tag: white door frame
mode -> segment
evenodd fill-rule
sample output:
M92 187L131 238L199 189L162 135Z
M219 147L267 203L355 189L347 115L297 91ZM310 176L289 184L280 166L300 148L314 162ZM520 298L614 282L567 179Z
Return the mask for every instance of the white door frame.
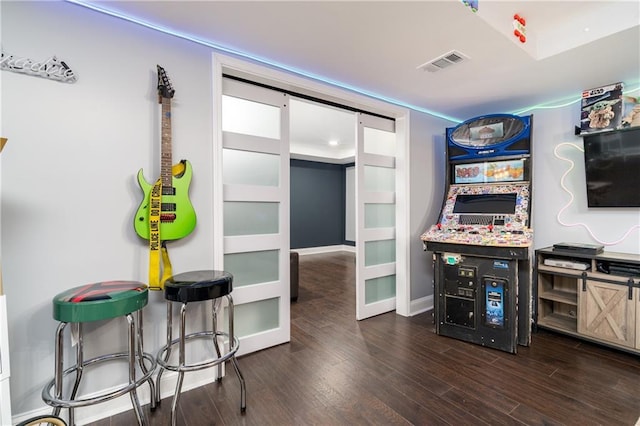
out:
M410 110L405 108L352 92L345 89L289 72L281 71L248 61L217 53L212 54L214 128L213 137L213 206L223 206L222 159L217 153L221 152L222 140L221 106L222 98L222 73L239 76L248 80L267 84L274 87L282 87L299 93L333 101L345 105L394 118L396 122L397 149L396 160L396 313L405 316L410 316L410 231L409 226L410 210L408 194L410 193L409 168ZM222 215L213 215L213 233L214 265L222 265L224 252Z

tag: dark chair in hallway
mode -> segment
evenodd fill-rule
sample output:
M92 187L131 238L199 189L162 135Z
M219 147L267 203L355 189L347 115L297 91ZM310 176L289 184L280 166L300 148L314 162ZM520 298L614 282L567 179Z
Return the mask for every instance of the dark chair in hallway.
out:
M290 254L290 300L295 302L298 298L299 282L299 253L291 251Z

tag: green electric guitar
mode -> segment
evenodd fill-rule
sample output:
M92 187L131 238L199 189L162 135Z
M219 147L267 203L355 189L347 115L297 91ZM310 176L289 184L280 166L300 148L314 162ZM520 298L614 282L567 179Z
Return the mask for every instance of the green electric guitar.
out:
M192 173L191 165L186 159L172 166L171 131L171 99L175 92L164 69L158 65L158 91L159 101L162 105L161 132L161 194L151 195L157 183L150 184L145 179L141 168L137 175L137 180L144 194L143 200L136 213L134 221L134 227L137 234L144 239L150 239L150 216L160 221L159 229L161 241L177 240L190 234L196 226L196 214L188 196ZM160 201L159 205L151 209L155 197L156 202Z

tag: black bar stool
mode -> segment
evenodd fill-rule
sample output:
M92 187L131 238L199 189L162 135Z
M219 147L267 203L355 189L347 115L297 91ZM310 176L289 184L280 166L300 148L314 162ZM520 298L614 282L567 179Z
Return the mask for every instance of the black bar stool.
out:
M235 355L239 348L239 340L234 334L234 307L231 295L233 277L229 272L210 270L200 270L187 272L172 276L164 283L164 295L167 302L167 343L158 352L156 358L159 368L156 385L156 401L160 402L160 387L162 374L166 370L178 372L178 378L171 410L171 422L172 426L176 425L176 410L180 395L185 372L195 371L218 366L217 380L222 381L222 366L230 359L240 383L241 393L241 413L246 412L246 397L245 382L238 365ZM212 300L212 329L188 334L185 332L187 304L193 302L198 302ZM215 350L215 354L203 361L190 364L185 363L185 347L188 340L203 338L212 339ZM217 330L217 315L224 296L228 303L228 333ZM177 339L172 339L172 305L174 301L182 304L180 312L180 333ZM177 363L169 363L172 349L177 344L179 352ZM219 343L220 338L228 338L228 348L223 352Z
M137 388L146 382L150 385L151 409L156 407L154 383L151 377L156 367L156 359L143 351L142 308L148 303L148 288L146 284L134 281L107 281L76 287L59 294L53 298L53 318L60 322L56 332L55 351L55 377L43 388L42 395L44 402L53 407L53 416L58 416L62 408L69 408L69 425L75 425L74 408L97 404L129 393L138 423L142 426L147 423L136 392ZM115 318L125 316L127 320L128 340L128 350L124 352L107 354L84 360L83 336L82 323ZM85 367L124 358L128 361L129 381L113 390L103 392L91 397L78 397L78 391ZM77 324L78 332L75 364L64 370L64 331L68 323ZM75 372L75 381L69 397L63 396L63 383L65 376ZM136 361L143 374L137 378ZM55 387L55 397L50 393ZM133 315L133 313L137 314L137 322Z

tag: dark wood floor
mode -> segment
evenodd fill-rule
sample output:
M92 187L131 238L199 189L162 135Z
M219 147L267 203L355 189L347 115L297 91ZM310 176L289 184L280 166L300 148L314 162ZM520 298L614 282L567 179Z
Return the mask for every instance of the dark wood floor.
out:
M640 416L640 357L544 331L534 334L531 347L519 347L517 356L436 335L431 312L407 318L390 313L359 322L355 321L354 257L350 253L301 256L299 300L291 308L291 342L240 358L239 363L247 383L248 407L245 415L240 415L238 382L233 373L216 383L184 393L179 406L179 424L186 425L415 425L634 425ZM171 401L166 399L153 414L145 407L152 425L168 425ZM98 426L136 424L131 411L92 424Z

